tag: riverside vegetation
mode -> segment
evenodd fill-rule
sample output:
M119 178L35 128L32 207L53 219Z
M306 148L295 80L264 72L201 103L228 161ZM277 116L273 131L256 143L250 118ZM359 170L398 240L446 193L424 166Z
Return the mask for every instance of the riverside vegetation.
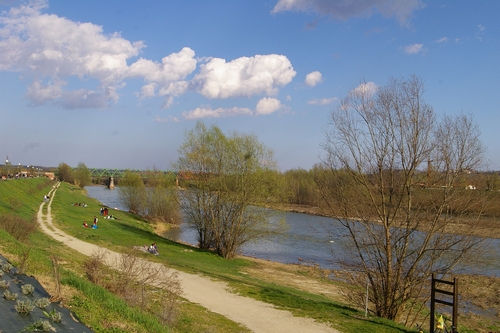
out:
M151 260L167 263L169 267L193 273L199 273L228 283L237 293L273 304L300 316L305 316L330 323L342 332L415 332L391 321L373 317L364 318L363 312L349 305L342 291L352 287L328 279L330 272L308 266L285 265L246 258L227 260L207 251L193 248L167 240L155 234L155 226L128 213L116 212L121 220L100 223L99 233L89 233L81 227L81 222L96 214L102 204L86 197L85 192L67 183L62 183L52 204L52 212L56 225L66 232L78 238L119 252L128 253L133 246L157 242L162 255L158 257L147 256ZM10 180L0 183L0 213L1 219L0 238L0 252L25 273L36 277L55 299L60 300L88 326L97 332L245 332L244 328L225 318L189 302L179 302L174 316L166 318L154 308L146 308L129 302L112 293L118 291L113 286L115 274L104 267L96 268L98 258L90 259L57 243L37 229L34 217L43 197L55 183L44 178ZM486 332L499 329L500 323L471 316L472 320L462 315L460 322L465 325L459 327L459 332ZM466 287L481 286L484 294L494 294L499 285L497 280L475 277L472 282L466 282ZM74 202L87 202L86 208L74 207ZM487 284L492 290L484 290Z

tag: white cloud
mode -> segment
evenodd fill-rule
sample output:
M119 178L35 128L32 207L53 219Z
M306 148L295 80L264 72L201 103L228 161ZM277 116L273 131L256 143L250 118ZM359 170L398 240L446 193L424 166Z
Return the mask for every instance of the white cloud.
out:
M421 52L423 52L424 48L423 49L423 44L413 44L404 47L404 52L408 54L417 54Z
M214 110L209 107L199 107L194 110L190 111L184 111L182 114L185 119L189 119L212 118L218 118L234 116L243 115L253 115L252 109L235 107L231 108L218 108Z
M310 11L316 12L322 15L327 15L339 20L346 20L352 17L369 17L376 11L380 12L385 17L395 17L399 21L401 25L407 25L412 13L416 10L424 6L420 0L408 0L404 1L396 0L370 0L366 1L352 0L331 0L327 1L323 0L279 0L271 12L276 13L283 11L301 11L305 12Z
M127 60L137 55L144 46L142 42L131 43L117 34L105 35L101 26L90 23L83 23L75 22L54 15L42 14L41 10L47 7L46 1L33 1L28 5L23 5L2 13L0 17L0 70L25 72L36 78L30 86L27 95L32 104L42 104L51 100L65 107L73 108L97 106L101 108L117 98L116 89L122 85L120 81L128 68ZM78 90L71 92L62 92L65 77L77 77L81 79L97 79L101 84L92 91L84 90ZM40 84L40 80L56 82L51 85Z
M268 95L273 95L277 93L278 88L287 84L292 80L296 73L287 57L282 55L270 54L272 55L257 55L253 57L243 57L227 62L223 59L219 58L212 58L205 64L201 65L200 71L194 78L192 82L193 88L204 96L211 99L218 98L224 98L245 96L249 97L253 95L264 93Z
M317 85L318 83L322 82L322 74L318 71L314 71L306 75L305 81L304 81L307 86L313 87Z
M367 94L371 96L372 95L377 91L378 87L374 82L364 82L366 83L361 83L358 87L354 88L351 92L355 94L360 94L362 95Z
M274 98L264 97L258 101L255 111L248 108L235 107L229 108L219 108L213 109L209 106L205 107L200 107L190 111L185 111L181 114L186 119L215 118L231 117L236 116L254 116L267 115L275 112L279 110L284 108L284 106L278 99Z
M438 43L444 43L448 42L448 38L447 37L443 37L441 38L436 40L435 42Z
M315 99L308 101L308 104L313 105L327 105L333 103L333 102L338 100L337 96L332 98L327 98Z
M163 58L161 63L155 62L154 61L141 58L130 66L128 76L133 76L142 77L149 82L156 82L161 84L165 84L183 79L195 70L197 61L194 57L195 53L192 49L185 47L180 52L171 54Z
M145 85L142 87L140 92L136 94L140 99L148 98L156 96L155 95L156 83L150 83L146 85Z
M0 71L20 72L24 78L32 79L25 96L34 106L50 103L71 109L86 108L106 108L119 100L118 90L125 86L126 79L135 78L144 80L144 84L136 94L139 99L158 97L163 97L163 107L168 109L173 103L173 98L189 91L195 91L210 99L216 98L247 97L260 94L275 95L281 87L290 83L296 74L288 58L283 55L272 54L238 58L228 62L224 59L207 57L196 59L194 50L186 46L178 52L170 54L157 61L137 57L146 46L142 41L132 42L124 38L118 33L106 34L101 26L90 23L75 22L63 17L42 13L49 6L46 0L32 0L26 5L22 5L0 13ZM197 70L198 62L203 63L192 80L187 78ZM234 108L229 113L245 110ZM80 80L85 89L78 87ZM215 114L225 114L229 112L221 112Z
M281 103L278 99L265 97L258 101L255 112L256 115L263 115L270 114L282 108L282 104Z

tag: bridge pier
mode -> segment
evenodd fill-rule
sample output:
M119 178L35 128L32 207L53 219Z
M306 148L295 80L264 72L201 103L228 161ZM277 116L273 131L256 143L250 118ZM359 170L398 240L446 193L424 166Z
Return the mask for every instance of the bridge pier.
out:
M115 187L114 182L114 178L112 177L109 178L109 183L108 187L109 189L113 189Z

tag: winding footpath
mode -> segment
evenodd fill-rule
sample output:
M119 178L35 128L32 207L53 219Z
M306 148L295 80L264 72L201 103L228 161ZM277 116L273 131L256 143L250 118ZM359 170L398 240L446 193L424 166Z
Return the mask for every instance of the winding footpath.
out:
M288 311L276 309L273 305L231 293L226 283L214 281L202 276L169 269L169 274L176 273L179 279L182 289L182 297L193 303L197 303L210 311L217 313L246 327L255 333L288 333L292 332L311 333L340 333L340 332L324 324L319 323L309 318L295 317ZM120 260L120 254L87 242L82 241L63 232L52 223L51 206L52 201L57 191L58 184L49 193L50 200L47 205L46 215L43 211L45 201L41 204L37 215L37 219L42 231L56 240L85 255L90 256L96 253L106 253L104 260L108 266L118 269L118 264ZM148 262L148 265L165 267L159 263Z

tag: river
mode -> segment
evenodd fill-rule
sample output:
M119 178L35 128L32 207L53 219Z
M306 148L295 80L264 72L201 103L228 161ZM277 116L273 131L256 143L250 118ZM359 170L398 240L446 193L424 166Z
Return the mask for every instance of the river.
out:
M348 249L347 240L342 236L344 231L339 222L331 218L312 215L288 212L284 212L281 217L286 219L287 227L286 231L283 235L268 237L252 243L245 244L241 250L242 255L289 264L316 264L323 268L334 269L341 268L333 261L333 257L344 258ZM489 251L484 253L474 266L464 271L466 273L472 273L500 277L500 239L487 239ZM90 186L86 188L88 196L96 199L105 205L122 210L127 210L120 203L118 189L111 190L104 186ZM187 227L186 223L182 223L179 228L172 228L164 236L169 239L196 245L196 231Z

